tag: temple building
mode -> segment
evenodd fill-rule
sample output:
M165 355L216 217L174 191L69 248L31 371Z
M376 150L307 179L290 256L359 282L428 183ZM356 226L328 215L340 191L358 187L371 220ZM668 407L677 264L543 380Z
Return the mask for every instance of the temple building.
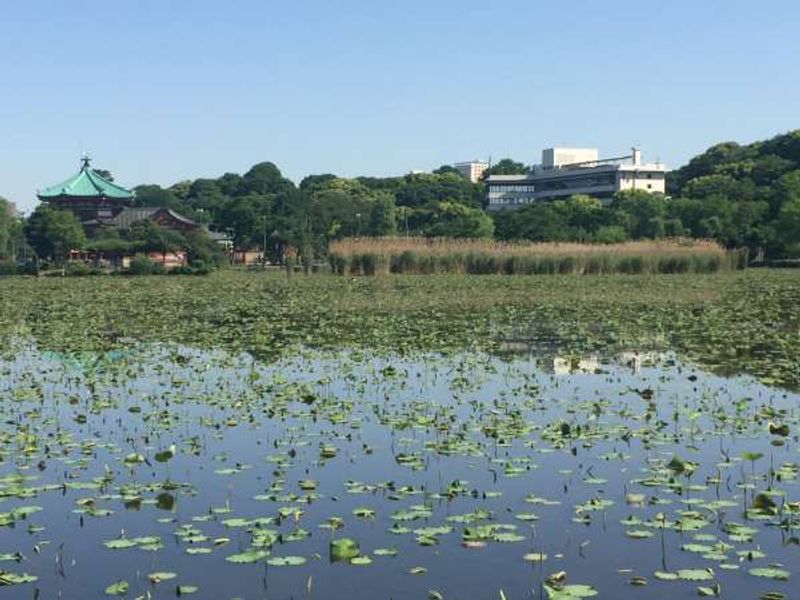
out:
M118 229L128 229L133 223L144 220L151 220L166 228L182 231L186 231L200 228L200 224L170 209L161 207L135 207L135 193L105 178L91 168L91 160L87 155L81 158L81 167L79 172L63 182L38 191L37 196L39 200L55 208L71 210L89 235L101 227L112 227Z

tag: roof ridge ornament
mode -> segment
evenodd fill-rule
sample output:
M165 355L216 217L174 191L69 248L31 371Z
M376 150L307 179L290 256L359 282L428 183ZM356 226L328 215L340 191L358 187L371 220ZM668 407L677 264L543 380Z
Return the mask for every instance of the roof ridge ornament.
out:
M81 170L84 171L89 170L91 164L91 160L92 160L90 156L87 152L83 152L81 158Z

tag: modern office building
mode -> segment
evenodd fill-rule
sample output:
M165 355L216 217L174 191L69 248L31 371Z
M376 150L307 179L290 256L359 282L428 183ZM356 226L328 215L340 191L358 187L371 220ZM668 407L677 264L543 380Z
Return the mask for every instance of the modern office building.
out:
M542 164L535 165L527 175L491 176L487 179L487 208L491 210L506 208L517 208L533 202L566 198L574 194L584 194L609 202L616 193L625 190L641 190L653 193L665 193L666 166L659 163L643 163L640 150L634 147L630 155L599 160L597 149L577 148L549 148L542 151Z
M452 166L464 176L468 178L472 183L477 183L489 166L488 163L478 160L465 162L456 163Z
M665 193L666 166L659 163L642 163L641 152L638 148L633 148L630 155L605 159L598 159L597 149L550 148L542 151L542 164L534 167L531 175L534 182L536 200L548 200L567 197L574 194L585 194L604 200L609 200L618 192L625 190L638 189L653 193L657 192Z
M487 188L487 210L498 210L506 208L517 208L532 203L535 199L534 179L528 174L522 175L490 175L485 181Z

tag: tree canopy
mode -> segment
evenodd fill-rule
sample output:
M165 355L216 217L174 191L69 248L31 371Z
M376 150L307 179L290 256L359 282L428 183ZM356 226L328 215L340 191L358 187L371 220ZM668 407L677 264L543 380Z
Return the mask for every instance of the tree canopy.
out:
M532 204L518 209L488 213L484 210L485 184L474 184L446 164L431 173L415 173L402 176L345 178L329 173L308 175L296 187L273 162L259 162L243 174L227 172L218 177L181 181L167 187L151 184L135 187L137 206L164 206L200 222L231 233L237 249L260 249L264 247L273 258L279 257L286 243L310 252L324 253L329 241L348 236L378 236L399 233L425 236L492 237L509 240L608 242L668 236L689 236L715 239L728 246L745 246L773 257L800 256L800 130L746 145L727 141L713 146L667 176L667 195L628 190L605 202L585 196ZM61 260L71 243L77 248L84 242L78 223L43 206L36 210L25 226L25 234L39 256ZM168 235L142 227L121 236L99 231L89 245L110 247L135 241L152 246L169 245ZM0 256L12 254L9 247L20 248L21 224L0 207ZM527 170L523 163L504 157L486 172L492 174L524 174Z
M86 241L85 234L81 225L71 211L54 209L46 205L40 205L30 216L25 225L25 234L29 244L36 252L39 257L49 259L58 264L63 263L72 249L82 249Z

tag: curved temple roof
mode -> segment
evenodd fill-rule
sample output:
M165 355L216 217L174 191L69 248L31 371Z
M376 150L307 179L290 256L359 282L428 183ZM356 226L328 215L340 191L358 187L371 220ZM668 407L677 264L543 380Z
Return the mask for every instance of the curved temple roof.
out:
M133 192L105 179L90 168L90 160L87 156L82 161L82 166L80 172L63 182L39 191L36 195L41 199L64 197L77 197L82 198L91 197L129 200L133 198Z

